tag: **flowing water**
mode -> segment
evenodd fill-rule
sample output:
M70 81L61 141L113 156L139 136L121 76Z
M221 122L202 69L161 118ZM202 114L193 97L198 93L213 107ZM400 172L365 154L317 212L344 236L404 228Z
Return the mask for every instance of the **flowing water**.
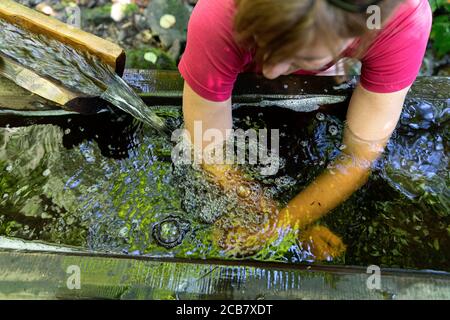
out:
M119 111L89 116L73 115L62 118L0 118L0 235L83 247L90 250L139 255L232 259L213 241L216 228L227 228L238 223L255 231L262 227L268 217L249 212L247 203L236 194L225 193L208 179L203 172L189 165L173 165L171 160L172 144L163 133L181 126L182 117L178 108L148 108L114 71L97 59L44 36L31 34L0 19L0 53L84 96L101 97L149 126L143 126ZM329 263L362 265L375 264L393 267L440 269L450 271L450 227L448 157L448 105L439 105L424 101L408 100L401 121L384 154L375 164L368 183L319 222L342 237L347 247L345 254ZM281 207L314 179L340 153L343 124L343 117L318 113L305 114L263 105L235 108L234 122L237 127L246 129L275 128L281 131L280 169L275 176L261 176L259 166L243 165L241 170L261 185L251 192L275 198ZM300 241L297 234L290 232L262 248L249 258L265 261L277 261L293 263L314 261L315 257Z
M15 25L0 19L0 54L13 59L21 65L35 72L41 76L51 79L74 92L89 97L100 97L148 125L163 133L168 132L164 125L163 120L156 116L153 111L146 107L144 103L140 98L111 68L96 57L80 52L65 44L43 35L31 33Z
M106 114L33 119L1 118L0 123L0 235L80 246L91 250L138 255L230 259L212 239L218 218L256 226L262 222L259 217L239 209L240 201L233 195L226 195L208 181L202 172L189 165L174 166L171 160L172 145L154 130L137 123L126 115ZM448 183L448 105L437 105L424 101L408 100L401 120L383 155L376 163L368 183L319 222L343 238L347 247L346 254L328 263L362 265L376 264L393 267L438 269L450 271L450 221ZM240 128L280 128L280 169L275 176L261 176L257 167L244 165L241 169L261 183L262 187L282 205L304 188L339 154L343 125L342 116L319 113L303 114L277 108L242 107L234 113L234 124ZM268 244L249 258L264 261L276 261L292 263L315 261L313 257L294 234L288 233L273 243ZM170 127L180 127L182 120L180 110L175 108L157 108L157 113Z

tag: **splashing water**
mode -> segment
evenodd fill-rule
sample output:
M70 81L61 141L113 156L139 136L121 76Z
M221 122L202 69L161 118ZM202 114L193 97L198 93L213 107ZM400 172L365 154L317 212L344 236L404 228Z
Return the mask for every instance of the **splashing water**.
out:
M236 221L256 229L264 222L265 217L249 214L239 193L225 194L200 171L190 166L173 166L170 160L171 146L165 137L158 136L153 131L117 123L106 114L92 118L76 117L60 120L68 123L10 127L0 128L0 235L83 246L92 250L161 256L208 258L227 258L214 243L211 232L219 220L223 229ZM421 101L408 101L396 133L388 144L386 155L379 160L368 183L343 204L334 210L321 222L343 237L349 248L344 258L333 263L366 265L376 263L393 266L439 268L450 270L450 249L448 177L448 134L443 129L448 122L448 108ZM255 108L249 113L244 107L238 108L234 124L241 128L273 127L282 130L280 171L274 176L260 176L258 168L246 165L241 167L246 174L259 182L262 187L254 193L267 193L276 198L281 205L285 204L317 176L340 152L343 120L329 115L301 115L265 106L264 114L258 115L261 109ZM165 131L165 121L145 105L140 99L110 68L94 57L88 57L60 43L42 36L32 35L0 20L1 33L0 52L42 75L58 81L71 90L90 96L100 96L159 131ZM296 237L289 234L262 249L252 258L267 261L300 262L314 260L308 250L303 250ZM151 233L159 229L168 242L178 244L172 248L161 247ZM189 225L182 232L184 239L179 245L180 229L175 229L176 220ZM171 118L180 126L181 114L165 116Z
M52 119L49 124L0 128L0 191L0 235L83 246L91 250L142 255L229 259L213 241L212 230L219 227L226 229L228 223L239 223L258 228L265 217L249 214L240 196L247 193L225 194L207 179L203 172L191 166L174 166L170 159L172 145L152 130L137 127L128 120L114 120L113 115L103 114L89 117L75 116L58 120ZM449 237L447 232L449 217L444 206L448 198L442 191L442 180L448 183L448 178L442 170L449 164L445 155L448 147L444 142L444 151L438 144L444 123L435 116L434 134L425 137L437 145L432 151L418 146L423 132L412 129L409 122L400 123L397 133L389 143L386 154L376 165L370 181L347 201L328 215L321 223L343 237L348 248L344 258L346 264L366 265L371 262L392 266L438 268L450 270L448 253ZM274 176L262 176L256 166L241 165L243 171L261 184L262 189L257 192L267 192L283 205L305 187L339 154L343 121L332 115L297 115L293 112L267 109L264 113L244 108L235 114L234 123L239 128L281 128L280 156L282 160L279 172ZM315 260L294 235L287 235L266 246L251 258L265 261L301 262ZM413 188L401 187L399 176L410 175L410 167L416 165L419 169L424 153L433 154L429 170L414 172L421 180L413 180L410 184ZM414 122L419 123L425 118L414 113L416 103L408 103L402 116L403 121L416 114ZM182 119L180 111L164 112L157 113L180 127ZM175 246L162 247L153 234L154 230L162 233L156 236ZM397 152L403 154L406 160L404 166L396 159ZM189 228L178 229L174 226L187 224ZM423 172L435 172L435 176L426 176ZM337 128L337 134L330 132L330 127ZM339 258L332 263L345 263ZM406 192L415 194L413 198L408 197ZM419 187L425 182L426 190Z

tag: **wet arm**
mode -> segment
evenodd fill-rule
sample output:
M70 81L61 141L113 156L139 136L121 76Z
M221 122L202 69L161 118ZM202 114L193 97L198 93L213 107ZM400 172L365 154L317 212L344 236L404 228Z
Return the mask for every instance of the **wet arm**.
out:
M406 94L410 87L394 93L381 94L368 91L359 85L354 92L349 106L343 140L345 148L328 169L327 169L289 203L280 213L278 224L282 226L289 226L301 228L317 220L346 200L350 195L366 183L370 173L370 166L381 154L399 119Z
M201 148L200 145L197 151L203 151L204 148L212 142L215 144L221 144L225 141L203 141L202 137L204 132L209 129L219 130L224 138L226 140L227 130L233 129L232 128L231 98L222 102L217 102L206 100L193 91L187 82L184 83L183 100L183 112L185 128L189 133L191 138L191 142L194 143L194 136L196 140L201 139ZM214 176L223 187L226 183L225 174L232 166L224 165L216 165L206 164L202 163L203 168ZM197 121L197 130L194 128ZM199 125L201 122L201 128Z

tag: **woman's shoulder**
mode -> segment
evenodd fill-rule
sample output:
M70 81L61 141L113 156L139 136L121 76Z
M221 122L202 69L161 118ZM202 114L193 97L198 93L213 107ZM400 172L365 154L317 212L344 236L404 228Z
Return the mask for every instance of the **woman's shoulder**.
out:
M232 32L233 24L233 20L236 10L234 0L199 0L196 5L193 11L191 16L190 23L194 23L201 24L209 28L220 28L229 32Z
M420 69L427 45L431 29L432 19L432 13L428 0L406 0L399 6L391 16L378 34L374 41L366 52L362 60L363 64L361 74L361 82L366 89L375 92L393 92L398 91L412 84L416 77Z
M378 55L380 51L395 51L401 47L418 45L424 42L427 42L431 28L432 20L432 12L428 0L407 0L398 6L398 7L386 22L382 28L378 33L371 47L366 54L366 58L372 55Z
M224 101L230 97L237 75L242 71L244 66L251 57L248 50L238 45L234 38L233 26L234 22L235 10L234 0L199 0L193 11L189 21L186 48L179 64L179 71L183 77L196 93L206 99L213 101Z
M406 0L395 10L383 29L383 33L392 35L397 33L406 32L414 33L415 32L422 32L426 31L428 26L431 26L432 16L431 8L428 0Z
M234 19L236 12L235 0L199 0L192 13L188 26L188 42L200 42L207 44L207 48L216 55L221 54L227 55L232 51L243 59L247 60L250 53L248 49L238 44L235 39L234 30Z

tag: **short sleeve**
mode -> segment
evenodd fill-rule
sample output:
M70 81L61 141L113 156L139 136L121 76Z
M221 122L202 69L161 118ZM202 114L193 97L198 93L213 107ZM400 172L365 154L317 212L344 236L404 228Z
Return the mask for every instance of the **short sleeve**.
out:
M432 14L431 9L427 0L407 0L400 14L394 15L392 20L388 23L376 38L374 42L365 55L362 60L361 79L361 85L366 89L373 92L382 93L387 93L399 91L411 85L415 80L420 70L425 53L431 29L432 19Z
M246 62L246 51L238 46L233 36L233 18L235 10L234 5L234 0L200 0L194 9L188 25L186 48L178 67L181 74L184 79L196 93L205 99L218 102L227 100L231 96L234 84L239 73L241 73Z

